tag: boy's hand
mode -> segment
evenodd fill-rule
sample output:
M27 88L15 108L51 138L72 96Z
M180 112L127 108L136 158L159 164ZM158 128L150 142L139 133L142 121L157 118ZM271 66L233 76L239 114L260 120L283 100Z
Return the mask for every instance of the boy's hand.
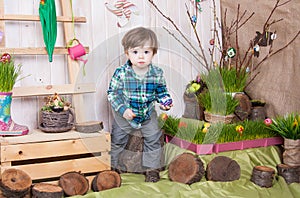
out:
M127 120L131 120L135 117L137 116L132 112L132 110L128 108L128 110L127 108L123 114L123 117Z
M163 110L167 111L171 109L170 108L174 105L172 104L168 105L164 105L160 104L160 109Z

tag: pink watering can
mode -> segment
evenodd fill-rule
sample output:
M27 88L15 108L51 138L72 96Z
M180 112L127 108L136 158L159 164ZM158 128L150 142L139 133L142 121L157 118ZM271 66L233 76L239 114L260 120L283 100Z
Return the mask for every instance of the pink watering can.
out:
M78 39L75 38L69 41L67 46L68 50L68 52L72 60L78 60L84 62L85 65L86 63L88 61L80 57L86 54L86 52L84 46L80 43ZM78 43L74 45L74 42Z

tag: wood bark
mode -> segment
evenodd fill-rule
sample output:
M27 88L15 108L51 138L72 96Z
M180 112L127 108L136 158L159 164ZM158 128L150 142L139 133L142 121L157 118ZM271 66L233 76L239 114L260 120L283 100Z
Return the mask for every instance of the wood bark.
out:
M59 198L63 197L64 193L62 188L59 186L54 184L46 183L36 183L38 184L34 184L32 188L32 198Z
M200 181L205 173L204 167L203 163L199 157L190 153L183 153L175 158L169 165L169 177L171 181L180 182L180 183L189 184L189 185L196 182Z
M76 131L86 133L98 132L102 130L103 128L103 122L95 121L87 121L89 122L76 123L75 126Z
M21 198L26 196L30 191L30 189L32 184L32 180L28 174L21 170L12 168L4 171L1 176L0 187L2 193L5 197L14 198Z
M144 138L143 138L140 130L138 130L133 133L129 135L128 143L127 144L125 148L121 153L118 162L117 170L118 169L120 173L143 173L146 171L143 167L142 163L142 159L144 143ZM163 149L161 149L161 170L163 170L164 164L164 156ZM160 139L161 144L161 148L163 148L164 144L164 137L163 132Z
M64 192L67 196L82 195L86 194L89 189L89 184L88 180L84 177L84 175L79 172L71 171L73 172L68 172L60 176L59 182L59 186L62 187L62 188Z
M251 113L251 103L249 98L246 94L242 93L236 93L233 97L239 101L239 105L237 106L235 110L235 114L239 120L244 121L242 120L248 119Z
M218 156L216 157L208 163L207 168L207 176L206 174L207 180L215 181L219 181L223 182L230 181L238 180L240 177L241 172L239 164L234 160L231 159L231 158L224 156Z
M296 167L295 166L291 166L284 164L278 164L277 167L278 175L283 177L288 184L295 183L300 183L300 166Z
M267 188L272 187L273 179L274 179L275 171L274 169L266 166L255 166L253 169L250 181L251 181L257 185L261 187L265 187Z
M114 188L122 186L121 185L121 178L119 174L115 171L105 170L106 171L102 171L95 176L92 182L92 190L96 192L105 190Z

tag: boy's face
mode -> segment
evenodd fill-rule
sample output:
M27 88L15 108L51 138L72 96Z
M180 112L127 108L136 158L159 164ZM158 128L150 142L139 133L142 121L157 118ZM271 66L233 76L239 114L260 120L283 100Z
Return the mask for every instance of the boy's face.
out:
M144 45L146 46L141 47L129 48L127 53L126 51L126 55L129 60L130 60L133 66L139 68L143 68L148 67L148 66L151 62L154 55L153 53L153 49L150 46L148 42Z

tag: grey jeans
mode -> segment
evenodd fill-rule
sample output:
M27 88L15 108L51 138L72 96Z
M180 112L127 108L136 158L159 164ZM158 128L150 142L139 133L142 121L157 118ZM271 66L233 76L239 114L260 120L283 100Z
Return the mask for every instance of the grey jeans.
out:
M160 127L159 129L156 111L153 111L149 119L142 123L142 127L139 129L141 132L144 139L144 143L142 159L142 165L146 168L152 169L156 169L161 168L161 145L160 138L162 134ZM137 129L132 128L126 119L122 117L116 113L114 113L114 120L112 125L111 140L111 165L113 168L117 167L119 155L124 149L127 143L129 138L129 134Z

